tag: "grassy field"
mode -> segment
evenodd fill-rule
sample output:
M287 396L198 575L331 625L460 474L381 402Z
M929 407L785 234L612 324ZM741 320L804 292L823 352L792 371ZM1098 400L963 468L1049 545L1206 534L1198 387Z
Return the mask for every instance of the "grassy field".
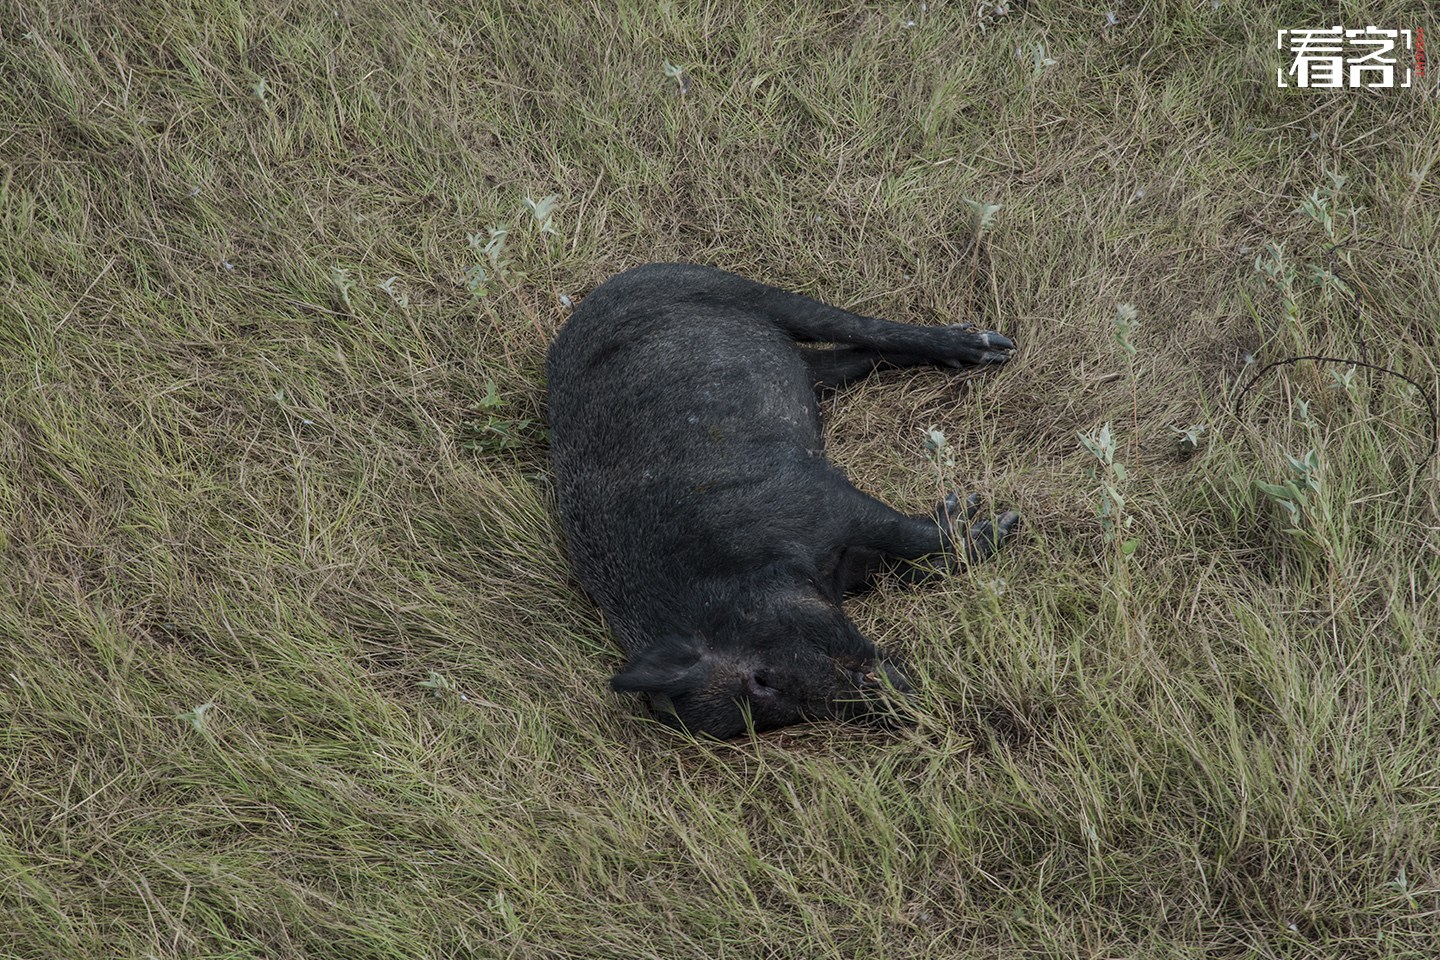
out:
M1440 950L1440 502L1428 411L1440 373L1440 101L1433 75L1407 90L1277 90L1277 27L1440 27L1423 3L1058 2L790 3L271 4L241 0L51 3L0 4L0 958L912 958L1435 958ZM1022 510L1026 527L998 561L933 587L886 586L851 606L857 623L914 662L924 688L911 729L813 726L722 745L669 733L605 686L619 659L600 617L569 576L547 478L542 355L573 301L621 268L665 258L711 263L878 316L924 324L971 320L1014 336L1022 350L1000 373L963 381L936 370L883 374L826 403L832 455L863 488L917 514L953 486ZM1361 360L1412 378L1307 361L1269 371L1231 415L1238 388L1267 362L1309 353ZM1108 423L1112 467L1081 445ZM949 457L926 452L930 427L947 435Z

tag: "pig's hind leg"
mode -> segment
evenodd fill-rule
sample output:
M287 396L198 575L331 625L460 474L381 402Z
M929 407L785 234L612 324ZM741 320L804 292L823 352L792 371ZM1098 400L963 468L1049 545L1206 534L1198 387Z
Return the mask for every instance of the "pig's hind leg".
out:
M882 352L862 347L815 348L800 347L800 351L810 372L814 386L818 389L835 389L864 378L876 370L919 366L934 363L933 359L925 355L908 353Z
M690 300L764 318L780 327L796 342L826 343L868 350L875 361L910 365L904 358L950 366L986 365L1007 362L1016 345L998 332L980 331L967 324L932 327L894 322L860 315L817 300L720 271L677 267L684 276ZM859 353L843 353L836 356L837 378L849 379L875 368L871 358Z
M850 380L882 364L909 366L926 362L953 367L998 364L1008 361L1016 345L1009 338L992 331L981 331L966 323L932 327L901 323L864 316L797 294L761 287L766 292L756 298L756 306L797 341L838 344L833 361Z

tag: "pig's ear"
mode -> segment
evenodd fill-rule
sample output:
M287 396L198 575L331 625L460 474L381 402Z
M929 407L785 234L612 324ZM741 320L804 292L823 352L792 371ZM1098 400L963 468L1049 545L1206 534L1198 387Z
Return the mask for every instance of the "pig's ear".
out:
M626 667L612 678L611 685L615 691L672 697L687 693L704 684L713 668L710 658L694 637L670 637L658 642L646 650L632 657Z

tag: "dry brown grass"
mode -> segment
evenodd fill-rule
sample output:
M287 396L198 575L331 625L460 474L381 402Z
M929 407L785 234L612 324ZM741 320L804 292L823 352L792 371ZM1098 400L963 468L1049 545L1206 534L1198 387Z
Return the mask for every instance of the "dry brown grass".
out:
M1275 26L1328 25L1335 12L1297 3L1119 5L1113 29L1099 6L1035 2L981 23L971 5L652 4L647 6L195 3L11 5L0 21L0 451L0 955L8 957L1435 957L1440 877L1437 484L1423 402L1392 377L1357 375L1353 392L1330 390L1331 369L1285 369L1256 389L1242 423L1226 412L1247 364L1302 352L1351 356L1403 370L1434 393L1440 359L1436 89L1300 94L1273 89ZM898 321L974 320L1014 335L1022 351L1000 374L962 383L933 370L878 377L829 402L832 454L864 488L919 511L943 484L975 489L1025 512L1025 533L996 564L922 592L888 588L854 605L867 631L907 652L926 680L922 716L913 731L815 727L724 746L669 736L604 687L618 654L568 574L545 479L541 359L571 300L623 267L665 258L711 263ZM1102 536L1092 461L1075 436L1113 423L1137 552L1128 561ZM1310 445L1324 465L1298 534L1255 482L1277 482ZM505 221L514 270L473 298L469 235ZM1334 239L1296 207L1335 171L1350 177L1331 208L1359 216ZM1344 5L1345 24L1422 25L1423 3ZM1293 320L1254 262L1274 242L1295 274ZM1334 265L1359 291L1360 311L1309 279L1339 238ZM1110 336L1119 302L1139 308L1134 374ZM950 436L957 464L938 476L919 434L934 424ZM523 197L560 196L553 238L526 221ZM979 253L968 199L1003 206ZM1174 428L1207 425L1195 455L1179 455ZM1028 50L1038 42L1057 63L1036 73ZM661 68L685 69L687 94Z

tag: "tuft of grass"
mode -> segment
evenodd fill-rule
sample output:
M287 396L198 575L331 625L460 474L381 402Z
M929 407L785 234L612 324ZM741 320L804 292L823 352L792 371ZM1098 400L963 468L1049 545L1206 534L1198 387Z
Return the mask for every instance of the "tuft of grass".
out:
M1230 399L1261 363L1304 352L1382 363L1432 386L1440 375L1435 89L1335 93L1274 89L1276 27L1330 25L1301 4L1017 4L858 5L294 4L64 1L9 10L0 44L0 709L0 955L20 957L1083 957L1426 958L1440 954L1440 813L1434 800L1440 711L1440 498L1423 400L1397 379L1289 366L1255 386L1237 422ZM923 689L913 727L815 726L730 744L694 743L642 718L604 685L618 658L600 618L568 576L544 461L543 354L571 302L621 268L668 258L712 263L868 313L918 323L971 322L1015 336L1021 352L1002 372L961 383L942 370L878 376L826 401L829 452L862 487L919 515L952 486L1022 510L1025 531L993 563L924 590L888 585L852 605L862 629L912 662ZM1106 537L1077 432L1127 422L1123 537ZM1424 5L1397 1L1345 22L1422 26ZM1144 318L1117 371L1112 303Z

